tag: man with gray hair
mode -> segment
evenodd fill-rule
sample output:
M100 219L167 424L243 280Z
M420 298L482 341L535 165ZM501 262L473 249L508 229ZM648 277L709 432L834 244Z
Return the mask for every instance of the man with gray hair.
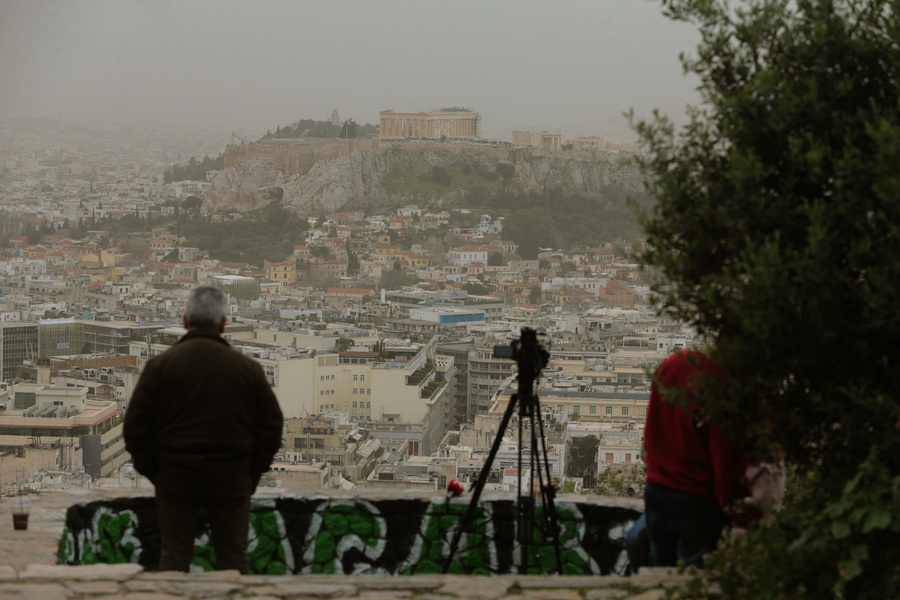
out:
M200 509L207 510L217 569L236 569L249 574L247 551L250 497L281 444L283 414L258 362L233 350L222 337L227 319L224 293L215 287L197 287L190 295L183 321L188 332L173 347L146 363L125 414L124 437L136 470L154 483L161 540L159 570L189 571L193 558Z

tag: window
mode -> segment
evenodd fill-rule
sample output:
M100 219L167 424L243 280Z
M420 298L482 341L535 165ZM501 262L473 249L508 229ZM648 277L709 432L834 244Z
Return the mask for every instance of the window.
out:
M367 389L367 394L370 395L371 395L371 388Z
M591 415L595 415L597 411L597 407L595 406L590 406L589 408L589 412Z
M631 464L631 454L625 454L625 463L627 464Z
M575 414L580 414L580 407L579 405L575 405L573 408L574 415Z
M628 407L622 407L622 414L623 416L627 416L628 414Z
M352 394L353 393L355 395L359 394L358 393L358 388L353 388Z
M360 375L360 381L363 382L365 381L365 375Z
M370 402L366 402L366 408L370 408Z
M352 405L352 406L355 410L357 407L357 402L353 402Z
M612 407L608 406L606 408L606 415L612 416Z
M605 456L605 461L607 464L611 464L613 461L613 453L606 453Z
M320 396L323 395L324 395L324 390L320 390Z
M354 374L353 377L353 381L356 382L358 381L358 375Z

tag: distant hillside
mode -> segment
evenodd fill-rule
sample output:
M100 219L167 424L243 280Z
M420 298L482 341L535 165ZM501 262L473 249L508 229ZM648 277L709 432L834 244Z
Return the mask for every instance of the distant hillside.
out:
M219 212L252 210L272 201L275 188L281 191L282 204L300 215L316 215L344 210L359 210L369 214L405 204L456 206L486 209L497 215L510 217L510 231L519 231L523 247L564 246L579 242L592 243L639 237L641 232L625 200L629 195L644 203L642 174L628 157L582 152L543 153L531 148L516 148L500 145L426 142L381 142L373 139L346 156L317 162L307 173L285 177L266 160L247 160L218 174L207 199L206 210ZM542 226L533 232L519 213L525 212Z
M542 194L558 187L566 193L596 194L611 186L630 192L643 189L643 181L636 166L629 159L588 153L563 152L543 154L530 149L488 145L427 142L376 143L345 156L316 163L308 173L288 177L282 185L284 192L283 201L303 214L314 214L349 209L370 210L407 203L460 202L472 196L476 199L500 193Z
M277 125L275 130L269 130L259 141L275 139L310 138L337 138L342 137L363 138L378 137L379 127L371 124L359 125L352 118L337 125L329 121L318 121L310 119L303 119L284 127Z

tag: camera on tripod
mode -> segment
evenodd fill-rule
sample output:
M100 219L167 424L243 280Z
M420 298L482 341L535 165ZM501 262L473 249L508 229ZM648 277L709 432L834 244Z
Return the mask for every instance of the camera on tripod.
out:
M445 560L444 573L448 572L463 533L469 530L473 522L475 509L512 416L518 407L517 467L516 503L517 507L516 538L520 550L519 573L529 573L529 565L541 564L540 555L549 546L552 551L557 573L562 573L561 547L554 502L555 488L552 482L547 446L538 397L534 392L534 383L549 360L549 352L539 343L536 330L523 326L519 339L506 346L495 346L493 356L497 358L509 358L516 361L518 368L518 389L511 395L486 461L472 489L472 496L465 514L458 524L450 544L449 553ZM461 492L458 481L452 488L448 487L448 500ZM523 487L522 476L527 471L536 485L529 484ZM542 507L540 515L536 512L536 497L539 493Z
M538 378L541 370L547 366L549 358L549 353L539 341L535 329L523 327L519 339L513 340L509 346L495 346L493 353L494 358L508 358L516 361L518 368L519 393L531 396L534 380Z

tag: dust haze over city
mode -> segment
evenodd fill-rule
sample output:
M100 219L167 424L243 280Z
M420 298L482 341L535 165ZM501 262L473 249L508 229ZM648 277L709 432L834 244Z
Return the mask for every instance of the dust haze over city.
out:
M215 285L228 292L228 342L261 364L288 421L276 468L260 485L300 489L385 487L438 490L455 476L471 482L485 463L507 396L516 389L513 361L493 357L493 348L516 339L523 327L537 329L550 350L550 363L539 387L546 404L552 475L564 490L640 494L640 434L649 395L649 370L675 349L697 343L691 328L657 316L650 304L654 273L642 271L632 258L644 237L633 208L653 205L634 158L640 149L623 113L647 117L657 108L678 122L697 100L696 81L683 75L678 53L690 53L698 40L696 29L663 18L659 3L634 0L547 2L17 2L0 0L0 403L0 433L8 446L32 444L50 418L60 434L39 439L70 445L73 452L48 458L62 474L52 485L65 487L89 479L111 486L138 481L121 440L122 416L145 363L178 341L188 293L198 285ZM14 481L23 466L0 461L0 482ZM490 480L499 489L514 489L498 470ZM512 465L514 452L503 450L494 468ZM77 424L93 423L87 436Z
M42 116L61 119L202 124L261 131L302 118L327 119L333 108L361 123L377 123L378 110L410 112L450 106L468 106L483 113L485 135L499 138L513 129L546 129L575 135L625 130L622 113L633 107L640 116L657 107L674 115L683 113L685 104L695 101L695 82L682 76L678 52L692 50L698 37L694 28L664 19L658 3L639 0L551 2L245 2L241 1L143 2L1 2L0 11L0 117Z

